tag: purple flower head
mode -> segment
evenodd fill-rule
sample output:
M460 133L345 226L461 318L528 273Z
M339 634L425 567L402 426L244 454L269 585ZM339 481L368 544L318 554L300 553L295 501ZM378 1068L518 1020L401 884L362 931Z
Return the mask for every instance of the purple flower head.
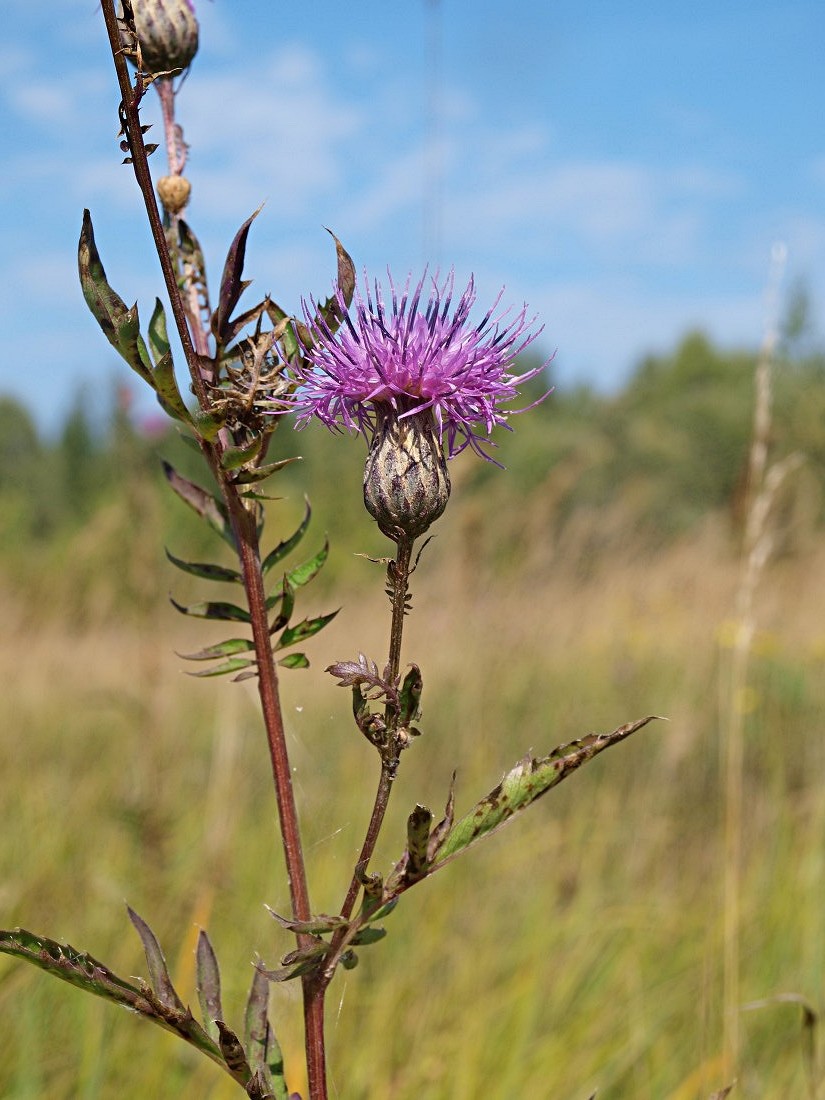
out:
M314 344L307 356L309 366L301 372L295 402L300 428L315 415L330 428L345 428L372 437L379 414L394 410L399 420L430 410L450 458L468 447L488 459L481 445L494 446L489 437L495 425L506 425L507 416L518 410L506 410L502 407L517 396L519 385L543 371L543 365L515 375L511 370L514 360L543 330L530 331L533 321L526 318L526 306L509 322L506 313L495 315L501 294L481 322L473 325L468 318L476 297L473 278L451 313L454 277L452 272L439 287L437 278L424 276L411 294L409 277L400 296L390 276L390 309L376 280L372 294L365 277L365 298L357 287L350 313L339 288L335 294L343 321L334 334L312 301L303 308ZM429 296L424 300L425 281L429 283Z

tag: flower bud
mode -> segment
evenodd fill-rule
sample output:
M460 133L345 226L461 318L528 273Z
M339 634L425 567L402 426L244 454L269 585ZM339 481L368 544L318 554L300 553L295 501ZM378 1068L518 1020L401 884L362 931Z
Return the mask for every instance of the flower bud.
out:
M157 192L165 211L171 215L176 215L181 213L188 203L191 191L191 185L185 177L180 175L162 176L157 182Z
M377 423L364 470L364 496L365 506L385 535L394 541L399 541L399 530L411 540L425 533L430 526L445 510L450 494L451 485L443 449L430 409L400 419L398 410L386 403L376 402Z
M188 68L198 50L198 25L192 0L132 0L132 7L143 67L149 73L172 72Z

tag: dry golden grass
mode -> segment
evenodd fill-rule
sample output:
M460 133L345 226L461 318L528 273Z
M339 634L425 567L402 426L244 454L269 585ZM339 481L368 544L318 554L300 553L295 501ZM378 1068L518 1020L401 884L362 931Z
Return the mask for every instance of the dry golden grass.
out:
M461 519L427 551L417 574L405 658L421 664L425 681L423 736L405 758L376 864L385 868L403 847L404 818L417 800L440 810L453 767L459 767L459 810L481 796L519 756L652 712L669 716L578 773L517 822L411 893L387 923L388 939L362 953L360 967L336 979L329 1002L332 1094L345 1100L538 1097L583 1100L598 1087L600 1100L700 1100L727 1082L721 1079L722 849L717 702L719 654L727 644L738 568L724 523L711 519L688 540L654 556L627 548L581 576L573 550L558 549L551 570L536 555L518 588L469 555ZM139 944L125 917L124 900L146 917L162 940L181 988L193 1000L192 953L197 926L208 926L224 969L226 1010L239 1022L254 949L270 963L290 945L263 908L287 909L266 753L251 686L186 678L172 650L196 647L212 634L160 607L143 628L113 623L77 634L58 617L36 628L7 591L0 664L5 693L0 812L0 924L20 924L88 950L125 976L143 972ZM824 772L825 545L773 564L763 585L746 725L744 862L741 941L743 1004L790 991L823 1006ZM237 1087L176 1040L4 957L0 962L0 1007L7 1054L0 1062L0 1096L22 1098L232 1097ZM331 660L363 651L381 660L387 619L377 571L372 594L351 605L309 647L313 670L285 675L286 710L315 908L331 912L340 900L374 791L375 761L349 718L349 697L319 671ZM735 1097L782 1098L812 1096L798 1008L784 1003L742 1013L743 1051ZM286 1050L292 1087L300 1089L299 997L290 986L274 989L272 1013Z

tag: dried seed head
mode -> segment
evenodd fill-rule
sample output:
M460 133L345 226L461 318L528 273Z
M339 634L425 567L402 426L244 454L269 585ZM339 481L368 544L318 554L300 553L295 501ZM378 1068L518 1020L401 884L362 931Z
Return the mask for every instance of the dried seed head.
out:
M132 0L131 4L143 67L148 73L162 73L183 70L190 65L198 49L198 23L191 0ZM133 44L125 42L127 49Z
M412 540L424 534L430 526L445 510L450 494L450 480L441 443L431 410L400 416L403 410L386 403L376 403L376 427L364 470L364 496L365 506L385 535L394 541L399 541L399 531Z
M178 215L187 206L191 192L191 184L185 177L178 175L161 177L157 182L157 192L165 211L171 215Z

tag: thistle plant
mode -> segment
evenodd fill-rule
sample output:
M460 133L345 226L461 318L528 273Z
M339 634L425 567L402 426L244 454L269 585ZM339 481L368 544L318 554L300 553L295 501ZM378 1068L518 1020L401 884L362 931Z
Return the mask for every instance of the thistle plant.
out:
M651 721L648 717L566 743L542 756L524 758L462 816L456 816L454 783L445 783L445 807L439 817L421 803L410 811L396 862L385 874L373 867L373 856L403 754L421 735L423 676L418 663L402 661L404 618L411 612L410 579L429 541L421 541L446 508L450 497L449 459L468 448L490 463L494 429L508 427L521 386L544 367L518 371L517 358L541 333L524 309L511 314L496 301L479 322L472 317L476 294L472 280L454 304L454 276L426 275L417 282L357 285L354 263L336 237L337 271L333 293L322 301L306 295L301 318L291 316L270 297L242 308L246 243L257 212L246 218L230 245L216 297L208 285L202 250L185 214L192 190L184 174L188 151L176 113L179 74L192 62L198 43L196 12L188 0L102 0L102 8L119 86L122 147L142 193L191 390L191 400L178 387L165 307L157 299L147 325L108 283L88 210L83 216L78 253L79 274L85 300L109 342L145 383L202 457L208 478L201 486L165 463L167 484L230 547L232 565L190 561L167 552L171 565L205 582L230 583L244 594L238 603L211 599L175 608L185 615L231 624L231 637L187 655L200 676L256 681L270 759L291 908L273 918L296 942L276 967L254 965L243 1029L232 1027L223 1014L219 963L206 931L201 931L197 951L198 1022L173 985L158 940L144 919L128 910L146 953L147 980L125 980L85 952L21 929L0 933L0 947L85 990L130 1008L191 1044L228 1073L251 1098L287 1098L286 1071L269 1011L270 983L295 982L301 986L309 1099L327 1097L324 1031L325 997L339 967L352 968L360 951L384 938L386 920L405 893L528 806L588 761ZM293 558L310 525L310 506L297 530L267 541L270 518L262 485L292 460L267 458L272 436L315 419L336 431L360 432L369 443L364 470L364 505L395 550L382 563L390 609L388 653L376 659L354 648L326 670L351 695L353 725L376 750L377 785L358 858L341 886L342 902L333 914L318 913L311 903L280 702L279 675L307 675L309 642L337 613L297 619L299 593L321 570L329 554L328 544L295 565ZM160 97L168 170L153 184L148 159L160 146L144 143L143 98L156 92Z

